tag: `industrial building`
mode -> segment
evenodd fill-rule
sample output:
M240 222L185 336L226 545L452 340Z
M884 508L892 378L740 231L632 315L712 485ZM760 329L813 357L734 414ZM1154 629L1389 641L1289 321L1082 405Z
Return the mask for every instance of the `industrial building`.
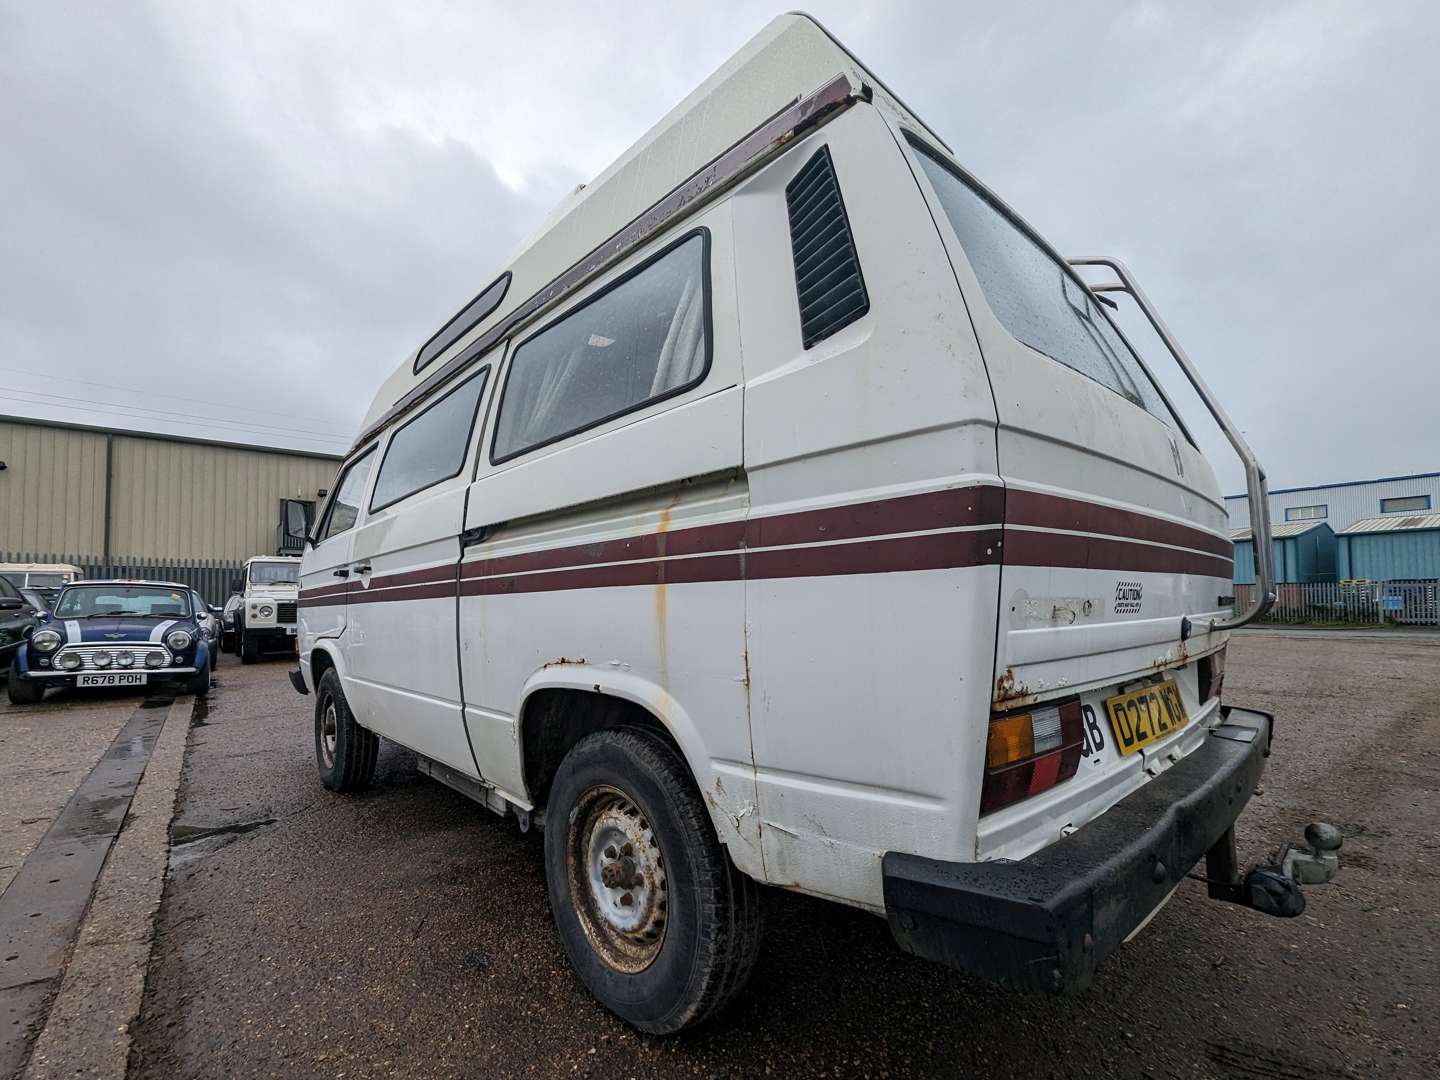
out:
M1351 580L1390 581L1426 581L1440 579L1440 479L1440 471L1322 485L1275 489L1269 492L1277 578L1280 583L1314 583ZM1234 583L1242 585L1254 582L1253 544L1246 496L1226 496L1235 545Z
M1351 524L1337 537L1336 572L1341 580L1407 581L1425 581L1440 578L1440 514L1433 514L1370 518Z
M248 556L286 551L298 554L300 544L280 526L286 513L309 520L335 477L340 458L315 453L0 415L0 562L61 562L78 564L91 576L155 576L192 583L213 603L223 601L230 579Z
M1325 521L1337 535L1363 519L1433 513L1440 509L1440 471L1314 486L1270 490L1271 521L1276 525L1304 521ZM1232 528L1241 529L1251 525L1246 495L1239 494L1225 497Z
M1287 523L1272 525L1275 577L1277 583L1310 583L1335 581L1337 543L1335 534L1325 522L1314 521ZM1253 531L1248 528L1232 530L1231 538L1234 545L1234 584L1254 584L1255 578Z

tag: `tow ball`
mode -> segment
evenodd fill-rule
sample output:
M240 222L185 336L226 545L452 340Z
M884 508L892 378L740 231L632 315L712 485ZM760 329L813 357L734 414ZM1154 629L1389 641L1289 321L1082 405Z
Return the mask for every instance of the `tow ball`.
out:
M1278 917L1296 917L1305 911L1305 899L1301 885L1328 883L1338 872L1342 837L1338 827L1317 821L1305 827L1306 847L1284 845L1277 864L1255 866L1243 875L1239 875L1234 829L1228 830L1206 854L1206 878L1209 896L1213 899L1234 903Z

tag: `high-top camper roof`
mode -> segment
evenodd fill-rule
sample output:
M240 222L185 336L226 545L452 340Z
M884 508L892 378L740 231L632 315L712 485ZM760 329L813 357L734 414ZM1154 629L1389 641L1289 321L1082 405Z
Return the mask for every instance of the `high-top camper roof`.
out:
M671 226L779 150L792 134L863 97L944 145L890 91L814 19L801 13L777 17L589 184L561 204L541 231L529 239L466 310L483 316L416 371L421 345L379 389L366 416L358 446L389 420L430 395L461 366L532 321L566 294L624 256L650 233ZM446 325L452 332L464 326L466 311ZM492 310L482 296L504 294Z

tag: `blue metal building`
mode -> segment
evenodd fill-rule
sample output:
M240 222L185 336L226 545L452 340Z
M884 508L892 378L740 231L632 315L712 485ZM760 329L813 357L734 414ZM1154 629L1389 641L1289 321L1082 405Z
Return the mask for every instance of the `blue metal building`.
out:
M1299 522L1326 521L1338 536L1357 521L1378 516L1394 519L1409 515L1440 512L1440 471L1359 481L1350 481L1304 487L1279 488L1270 490L1271 518L1276 525ZM1238 529L1250 524L1247 496L1239 494L1225 497L1225 504L1233 527Z
M1272 526L1275 574L1277 583L1310 583L1335 581L1337 569L1337 537L1328 524L1319 520L1276 524ZM1254 584L1255 578L1253 534L1249 528L1232 530L1231 538L1234 544L1234 584Z
M1440 579L1440 513L1397 517L1373 517L1355 522L1337 536L1337 575L1342 580L1401 581ZM1238 574L1239 559L1237 546L1236 570Z

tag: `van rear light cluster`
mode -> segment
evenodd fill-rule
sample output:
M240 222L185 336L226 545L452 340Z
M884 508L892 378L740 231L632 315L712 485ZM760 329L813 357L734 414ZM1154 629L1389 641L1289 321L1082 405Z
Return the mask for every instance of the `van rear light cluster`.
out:
M1040 706L1025 711L992 716L988 733L986 767L982 788L980 813L985 814L1038 794L1074 776L1078 768L1084 739L1084 731L1080 700L1074 699L1055 705Z
M1201 703L1220 697L1223 687L1226 658L1226 646L1222 646L1219 650L1200 660L1197 667L1199 699Z

